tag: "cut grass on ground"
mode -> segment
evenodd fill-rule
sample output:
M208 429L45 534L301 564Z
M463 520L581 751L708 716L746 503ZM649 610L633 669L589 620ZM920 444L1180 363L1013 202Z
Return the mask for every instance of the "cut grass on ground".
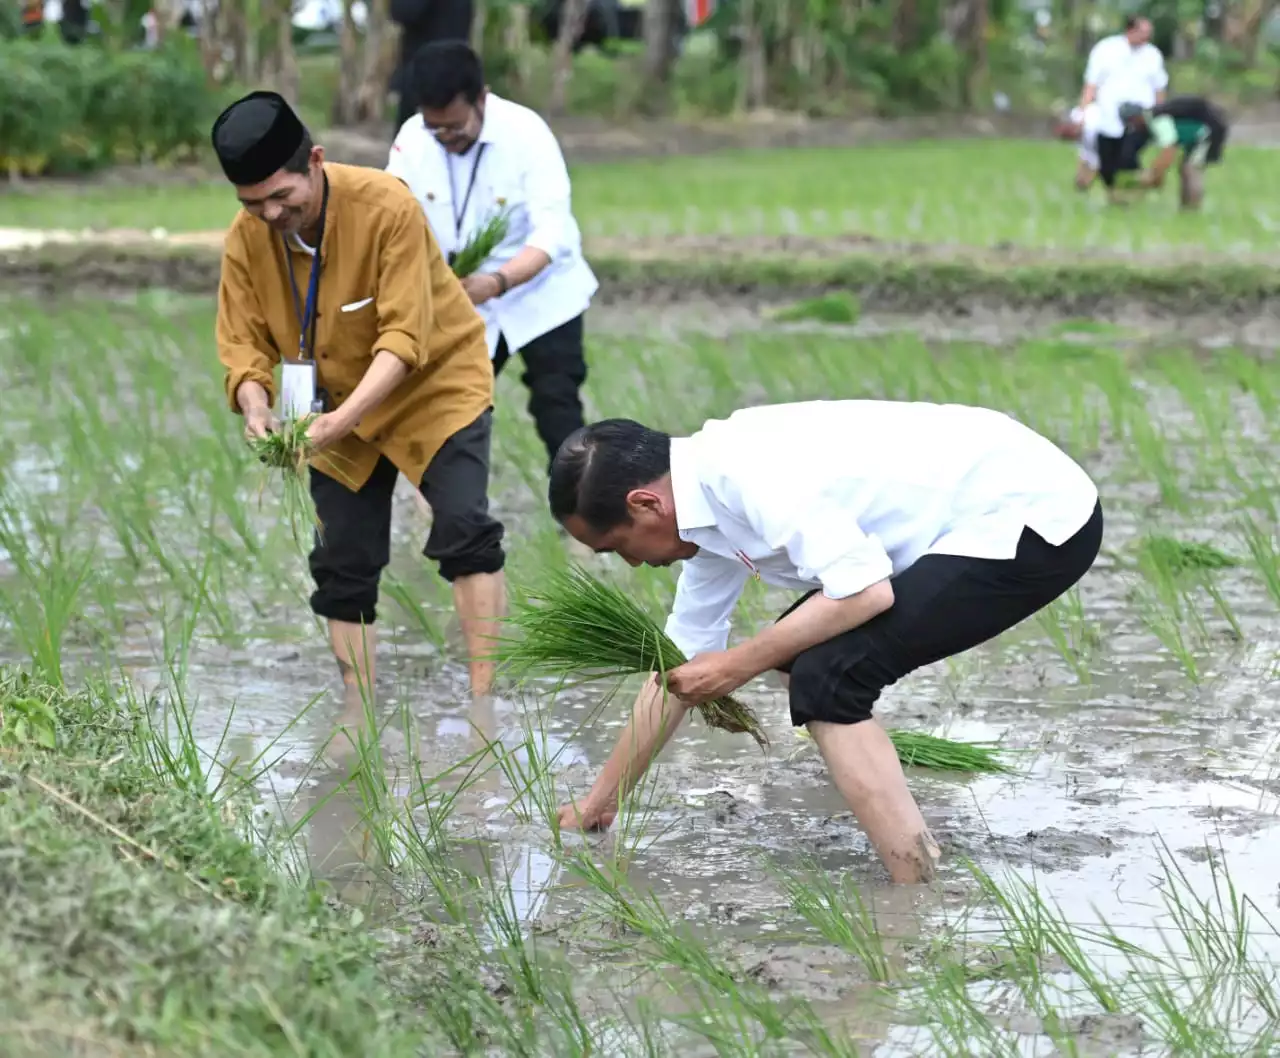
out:
M714 155L573 165L574 208L587 238L662 238L674 235L809 236L863 235L884 240L988 247L1010 245L1055 250L1090 250L1156 253L1168 247L1228 254L1273 252L1280 212L1271 191L1280 177L1280 151L1231 148L1223 165L1209 170L1205 205L1201 214L1179 214L1174 186L1123 209L1105 207L1099 191L1082 196L1070 186L1075 154L1067 144L963 139L845 148L730 152ZM0 227L83 228L125 227L182 231L224 229L238 208L230 189L218 180L207 184L148 187L38 187L32 191L0 194Z

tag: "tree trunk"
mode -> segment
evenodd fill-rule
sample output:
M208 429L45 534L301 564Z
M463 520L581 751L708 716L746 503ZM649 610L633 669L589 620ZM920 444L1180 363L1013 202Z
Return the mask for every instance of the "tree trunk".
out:
M360 82L357 92L359 101L359 120L381 124L385 119L388 86L398 60L399 30L390 17L389 8L390 0L367 0L367 9Z
M966 40L967 66L964 91L965 96L964 103L966 107L973 108L984 94L988 81L987 37L989 16L989 0L970 0L967 24Z
M572 76L573 56L573 46L584 30L589 0L564 0L559 27L552 58L552 82L548 102L548 110L551 115L562 114L566 106L569 84Z
M343 17L339 33L339 83L333 106L332 120L335 127L343 127L355 124L360 120L358 96L362 71L360 44L352 12L353 0L343 0Z
M526 93L531 78L530 61L532 52L530 26L531 13L528 3L513 3L506 8L503 32L504 47L514 59L513 89L516 94Z
M290 0L275 0L275 29L276 39L273 59L275 88L292 106L297 106L299 89L299 74L292 34L292 6Z
M737 105L738 111L749 112L762 108L767 102L767 61L763 31L760 18L759 0L741 0L741 26L743 43L740 59Z
M1243 47L1244 58L1246 66L1251 69L1256 68L1259 60L1263 33L1270 22L1277 5L1277 0L1254 0L1245 21Z
M647 0L643 13L644 54L642 63L640 108L648 114L658 114L666 111L670 101L671 76L674 65L675 54L672 40L677 19L677 5L681 0Z
M901 53L914 48L919 37L919 14L916 0L897 0L893 18L893 42L896 49Z

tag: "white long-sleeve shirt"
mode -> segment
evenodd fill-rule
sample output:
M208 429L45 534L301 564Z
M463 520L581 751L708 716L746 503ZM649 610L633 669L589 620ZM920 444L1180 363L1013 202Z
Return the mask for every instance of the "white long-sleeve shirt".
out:
M455 253L500 209L509 211L508 235L479 269L491 272L512 259L526 245L545 251L552 262L530 281L476 307L484 321L491 359L502 335L512 354L533 340L585 312L599 284L583 256L580 230L571 210L571 186L565 162L552 130L537 112L489 92L486 97L483 127L477 142L465 155L450 155L428 131L420 115L402 124L391 149L387 169L408 185L421 204L443 254Z
M1099 110L1098 133L1113 138L1123 136L1124 126L1119 116L1119 106L1126 102L1137 103L1145 108L1155 104L1158 93L1166 88L1169 80L1162 53L1154 44L1146 43L1135 48L1123 33L1100 39L1089 52L1084 79L1085 84L1095 86Z
M828 598L843 599L906 569L927 553L1012 559L1025 526L1057 547L1087 523L1099 496L1085 471L1051 442L1006 415L983 408L913 402L850 400L771 405L737 411L724 420L709 420L698 433L671 441L671 476L680 538L698 545L698 553L683 563L666 632L687 656L726 648L733 609L750 575L769 584L802 592L820 588Z

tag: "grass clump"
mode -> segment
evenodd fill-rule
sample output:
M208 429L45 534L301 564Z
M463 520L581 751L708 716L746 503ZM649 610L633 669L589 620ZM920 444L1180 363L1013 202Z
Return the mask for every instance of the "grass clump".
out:
M541 675L562 678L578 674L591 678L623 677L654 672L665 673L684 664L687 659L656 621L623 590L605 583L577 565L548 574L540 586L528 592L525 599L514 602L507 620L521 635L499 639L494 658L517 678ZM709 726L731 732L748 734L763 748L768 744L758 719L749 708L730 696L699 705L698 711Z
M32 712L26 703L39 702L55 739L29 739L0 747L0 822L6 854L0 857L0 958L7 969L0 993L5 1055L92 1054L180 1054L189 1056L410 1055L420 1037L376 966L378 945L318 889L284 879L241 827L249 805L210 793L204 782L177 782L156 765L151 743L163 738L141 710L112 698L102 687L69 694L12 668L0 670L0 707L6 717Z
M492 254L505 239L509 229L509 214L507 210L501 210L492 214L459 251L454 255L451 266L457 278L464 278L474 273Z
M1174 538L1157 534L1148 534L1139 545L1139 559L1141 563L1175 576L1192 573L1235 567L1240 563L1236 558L1208 544L1180 541Z
M861 302L855 294L848 292L835 292L830 294L802 300L778 310L773 315L775 322L803 322L808 321L836 325L850 325L856 323L861 315Z

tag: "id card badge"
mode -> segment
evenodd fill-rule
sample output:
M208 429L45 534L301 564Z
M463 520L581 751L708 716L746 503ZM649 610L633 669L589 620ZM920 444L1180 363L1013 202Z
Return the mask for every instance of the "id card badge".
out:
M316 364L312 361L293 361L285 360L282 367L281 408L282 419L300 420L313 413L316 402Z

